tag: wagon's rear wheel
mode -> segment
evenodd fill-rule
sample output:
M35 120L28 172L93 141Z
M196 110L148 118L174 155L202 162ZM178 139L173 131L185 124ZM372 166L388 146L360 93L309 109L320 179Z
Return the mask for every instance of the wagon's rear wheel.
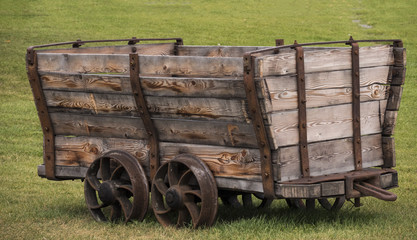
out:
M223 204L227 206L231 206L235 208L244 207L265 208L270 206L273 200L273 199L264 198L263 194L259 194L241 193L243 194L235 193L225 193L221 198ZM241 202L238 197L240 194L241 196Z
M90 166L87 172L85 179L84 190L86 203L89 210L93 217L97 221L122 221L127 222L134 219L142 221L147 211L149 203L149 186L143 169L138 162L137 159L128 153L121 151L110 151L94 161Z
M164 164L159 168L153 180L151 191L152 193L151 202L153 210L157 219L162 225L167 226L173 225L178 227L190 224L195 228L202 226L210 226L214 223L217 211L217 202L218 194L215 180L211 172L205 164L197 158L191 155L183 154Z
M336 211L340 209L343 205L345 201L345 196L340 196L342 197L330 198L326 198L318 199L318 201L322 207L326 209L327 210ZM317 199L286 199L287 203L290 208L299 209L306 209L310 210L315 208L315 200Z

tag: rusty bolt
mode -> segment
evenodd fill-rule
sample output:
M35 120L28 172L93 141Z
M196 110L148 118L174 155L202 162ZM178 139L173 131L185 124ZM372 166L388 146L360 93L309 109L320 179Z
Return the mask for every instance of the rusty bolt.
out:
M134 54L137 50L137 48L136 47L132 47L132 51Z

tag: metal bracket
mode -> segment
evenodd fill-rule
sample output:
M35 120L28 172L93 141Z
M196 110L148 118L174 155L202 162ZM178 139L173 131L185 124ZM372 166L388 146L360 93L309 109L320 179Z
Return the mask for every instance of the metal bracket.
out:
M385 190L380 187L380 174L376 172L374 173L367 172L363 172L356 175L352 175L346 176L345 182L346 186L345 192L347 198L353 198L357 199L363 196L372 196L379 199L387 201L394 201L398 198L396 195L390 192Z
M33 95L43 133L44 139L43 147L44 155L43 153L45 168L45 175L48 179L52 180L56 180L55 161L55 136L53 127L51 119L49 114L45 96L42 90L42 84L38 72L37 54L33 48L28 48L26 57L27 63L27 72Z
M150 152L149 156L150 166L150 179L152 180L156 173L156 172L160 165L159 156L159 146L158 133L151 118L151 116L148 110L146 102L140 82L140 78L139 74L140 72L139 57L140 56L136 53L129 54L130 64L130 80L132 88L133 95L140 115L149 138ZM137 49L133 46L132 50L134 53Z
M245 88L249 109L249 113L252 119L252 122L257 139L258 145L260 151L261 161L261 166L262 178L264 193L265 198L275 198L275 191L273 171L272 162L272 156L271 149L262 114L259 101L257 95L255 80L255 58L250 53L244 55L244 82Z

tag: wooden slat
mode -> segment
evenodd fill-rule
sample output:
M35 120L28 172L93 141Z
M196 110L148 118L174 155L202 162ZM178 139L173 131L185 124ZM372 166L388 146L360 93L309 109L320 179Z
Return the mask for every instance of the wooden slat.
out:
M326 140L343 138L352 136L352 113L351 104L345 104L341 105L338 105L326 107L308 109L307 112L308 142L324 141ZM298 143L298 119L296 110L292 110L290 111L276 112L269 115L269 123L271 123L269 129L271 136L273 136L275 150L280 146L294 145ZM386 104L386 100L379 101L363 102L361 104L361 127L362 125L361 134L364 135L378 133L382 132L382 126Z
M55 49L41 50L38 52L47 53L66 53L89 54L128 54L132 52L132 47L136 47L136 52L142 55L173 55L174 53L175 43L160 43L156 44L142 44L130 45L114 46L92 47L69 48L67 49Z
M215 177L231 178L248 180L253 181L261 181L260 163L258 149L231 148L190 144L177 144L160 142L160 148L161 164L182 153L189 153L196 156L206 163ZM111 150L120 150L128 152L135 156L144 168L148 176L149 174L149 146L147 140L141 140L114 138L80 137L67 137L60 135L57 139L56 145L57 165L66 166L88 167L94 160L104 153Z
M387 168L391 168L396 166L396 162L395 145L394 138L392 137L382 137L383 156L384 162L383 167Z
M400 106L401 99L403 90L402 86L391 86L390 89L387 106L387 110L396 111L398 111Z
M251 124L236 123L223 121L200 121L182 120L154 119L155 125L159 133L160 141L214 145L221 146L246 147L257 148L257 143ZM66 113L52 113L51 118L58 135L66 135L104 137L148 139L140 118L136 117L93 116L85 114L85 115Z
M386 110L384 119L383 128L382 134L385 136L390 136L394 134L398 112L399 111L392 111Z
M196 56L219 57L243 57L244 53L261 49L267 48L268 47L248 46L193 46L181 45L183 46L178 46L178 55L183 56Z
M311 143L309 145L309 151L310 173L311 176L319 176L327 174L346 172L354 170L353 151L351 138L347 138L330 141ZM274 156L274 159L278 159L278 164L280 168L280 181L287 181L301 178L302 176L300 169L300 159L298 150L298 146L282 147L277 151L278 156ZM363 136L362 140L363 168L370 167L381 166L383 163L381 140L380 134L375 135Z
M330 49L306 51L305 56L305 73L343 70L351 69L351 48L345 48L343 49ZM295 65L295 49L291 52L284 52L279 54L260 57L257 63L258 64L256 75L261 77L265 76L294 74L296 72ZM360 58L360 67L368 67L390 65L394 64L393 48L388 45L384 45L382 46L378 46L364 47L360 48L361 55Z
M298 184L276 184L275 187L275 191L276 195L280 198L319 198L321 195L321 185L319 184L310 184L306 185Z
M139 55L140 69L140 74L145 75L170 75L185 76L224 77L238 77L243 76L243 62L242 58L227 57L229 58L216 57L176 56L163 56ZM71 54L49 53L39 53L39 71L46 72L77 73L128 73L129 67L129 59L127 54Z
M149 111L153 117L159 117L177 119L209 119L225 120L237 122L250 122L247 111L245 100L241 99L196 98L159 97L147 96L145 98L147 102L147 106ZM55 112L66 112L95 114L99 115L104 114L120 115L125 116L138 116L137 107L132 95L76 92L57 91L45 90L44 92L48 106L51 107L50 111Z
M350 103L352 99L352 88L335 88L331 89L306 90L307 108L320 107L341 104ZM265 101L265 108L268 113L276 111L296 109L297 107L297 97L298 95L296 90L284 89L280 91L270 91L270 102L267 98ZM387 99L388 95L387 92L389 87L385 85L374 84L369 86L360 88L360 99L362 102L367 101L378 100L382 100Z

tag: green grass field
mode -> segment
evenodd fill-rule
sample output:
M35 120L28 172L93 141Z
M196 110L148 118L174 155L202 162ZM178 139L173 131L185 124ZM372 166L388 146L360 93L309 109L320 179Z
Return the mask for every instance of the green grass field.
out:
M0 0L0 239L326 239L417 239L417 126L416 121L417 85L417 6L414 0L383 1L379 0L325 1L244 0L238 1L202 0L147 0L143 1L125 0L86 0L82 1L46 0L25 1L21 0ZM346 40L352 35L356 39L401 38L407 50L407 77L395 137L400 187L392 191L398 195L397 202L385 202L372 198L363 199L364 207L356 209L348 202L338 213L330 213L320 209L310 212L290 211L283 200L276 200L269 209L260 211L254 209L232 210L220 205L217 222L209 229L187 229L163 228L149 212L144 222L135 222L127 224L96 223L85 208L82 183L78 181L53 182L37 177L36 166L42 163L42 134L25 69L25 54L27 46L64 41L139 37L182 37L186 45L273 45L276 38L284 38L288 44L295 40L302 42Z

